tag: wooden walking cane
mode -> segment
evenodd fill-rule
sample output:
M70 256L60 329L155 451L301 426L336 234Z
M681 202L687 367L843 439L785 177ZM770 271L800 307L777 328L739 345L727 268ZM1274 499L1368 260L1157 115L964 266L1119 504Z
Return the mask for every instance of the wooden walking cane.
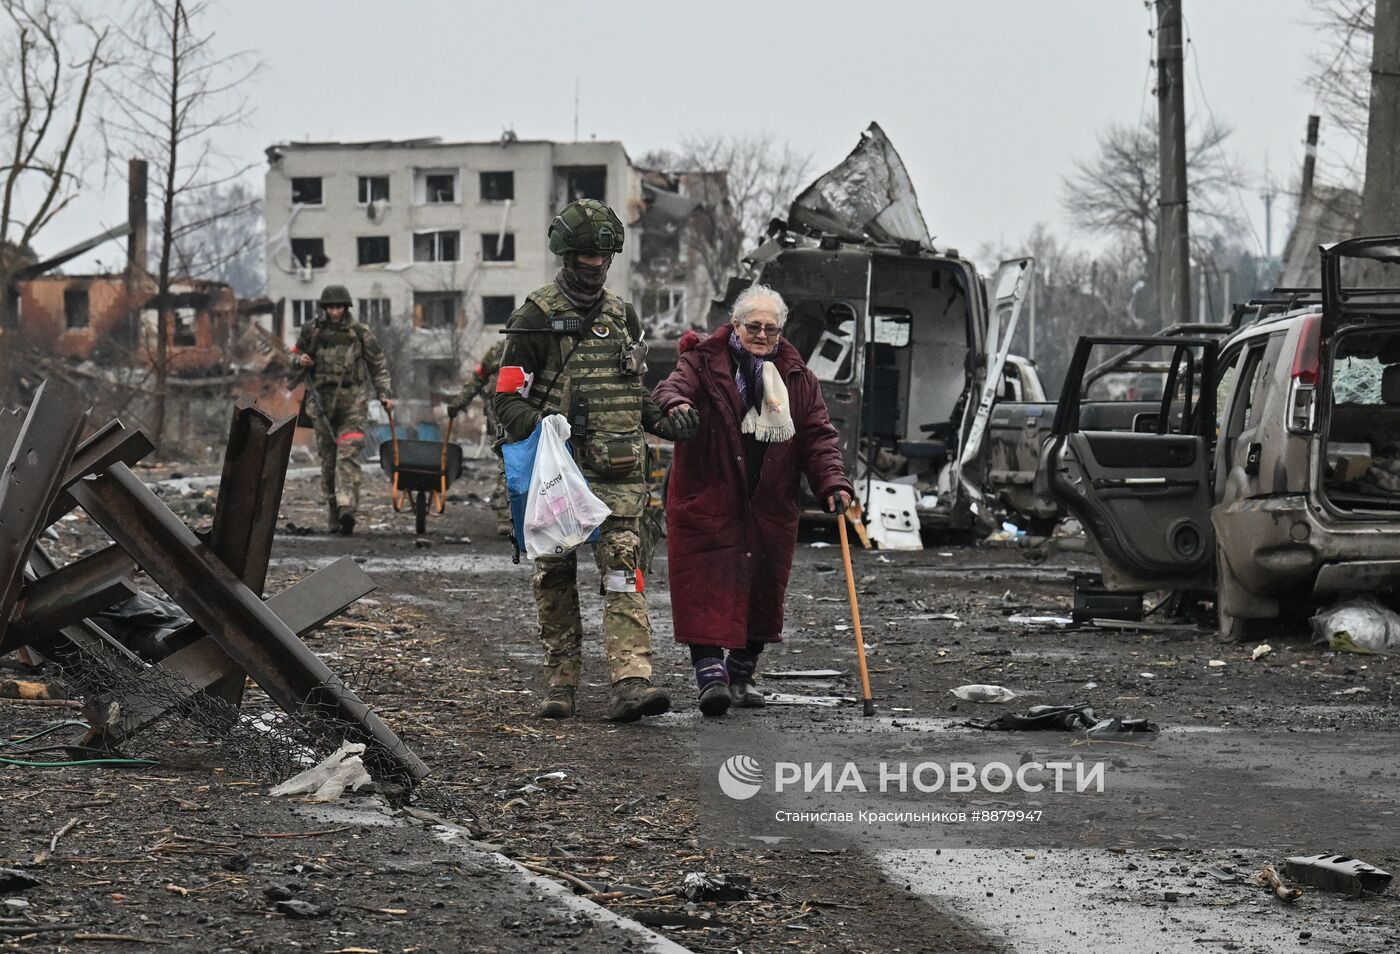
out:
M854 628L858 663L863 693L863 717L873 716L875 712L866 660L860 616L846 525L847 515L843 514L838 517L839 535L847 583L848 594Z

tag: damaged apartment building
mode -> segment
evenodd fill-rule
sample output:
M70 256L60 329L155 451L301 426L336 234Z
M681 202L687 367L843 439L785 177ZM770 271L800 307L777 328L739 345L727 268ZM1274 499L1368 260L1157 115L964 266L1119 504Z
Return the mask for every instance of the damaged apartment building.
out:
M264 320L266 329L291 347L304 323L316 315L316 298L328 283L348 287L359 318L373 328L386 350L402 396L441 400L454 389L462 371L482 355L529 292L553 279L559 264L544 241L551 218L569 201L592 197L613 206L628 228L626 247L611 266L608 286L632 299L648 322L655 316L675 320L691 288L685 262L681 237L701 198L684 196L680 178L660 176L635 168L621 142L522 140L509 133L492 142L444 142L437 138L395 141L282 143L267 149L266 200L268 297L276 304ZM654 248L666 261L656 264L645 259ZM661 244L647 241L654 224Z

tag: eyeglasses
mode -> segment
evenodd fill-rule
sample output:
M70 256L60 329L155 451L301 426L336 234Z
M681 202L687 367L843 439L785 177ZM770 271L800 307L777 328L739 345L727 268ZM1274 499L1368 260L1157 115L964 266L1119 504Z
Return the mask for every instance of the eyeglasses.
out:
M758 322L748 322L741 325L751 337L756 337L763 336L771 338L776 338L781 334L782 326L775 324L766 324Z

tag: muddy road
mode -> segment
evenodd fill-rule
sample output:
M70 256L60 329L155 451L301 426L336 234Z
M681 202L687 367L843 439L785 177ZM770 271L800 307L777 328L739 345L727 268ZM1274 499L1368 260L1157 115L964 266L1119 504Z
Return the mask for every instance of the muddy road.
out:
M762 688L786 703L703 721L696 710L688 656L671 641L664 557L648 582L655 627L655 680L673 693L672 713L632 726L602 720L607 691L594 572L580 571L587 633L579 718L562 724L536 721L538 659L527 563L515 566L479 493L489 488L486 471L462 481L445 516L430 518L431 546L417 547L410 514L390 513L382 480L367 473L362 531L349 539L299 531L320 524L310 479L289 482L270 586L283 585L344 554L357 556L380 589L308 642L335 670L353 672L368 700L434 769L417 804L461 829L380 813L374 797L347 796L328 815L267 798L265 781L212 744L171 745L157 767L47 770L0 768L7 815L0 866L31 862L69 818L80 818L36 872L46 883L3 912L0 929L44 918L69 930L0 934L6 945L25 950L132 950L134 941L76 940L77 933L159 939L172 949L365 951L646 949L649 942L560 907L482 861L495 850L694 951L1377 951L1397 949L1400 909L1391 892L1357 899L1310 890L1289 906L1252 882L1259 869L1290 855L1342 850L1393 872L1400 863L1393 836L1397 762L1396 665L1390 658L1332 655L1284 626L1257 661L1253 645L1221 644L1211 629L1073 630L1024 618L1069 614L1072 570L1091 567L1081 556L1032 563L1016 548L986 546L854 555L878 716L863 720L839 551L830 530L804 531L789 593L787 641L764 658ZM768 762L809 752L863 758L886 751L979 751L989 734L963 726L1034 704L1088 702L1102 714L1152 719L1169 739L1224 738L1227 763L1204 788L1240 814L1216 829L1193 820L1117 829L1062 810L1060 827L984 839L975 831L872 830L825 821L795 829L718 793L715 774L724 752L748 752ZM740 900L689 901L682 887L689 872L740 876ZM1008 686L1020 696L1004 707L960 701L949 690L970 683ZM4 706L6 736L24 735L66 713ZM334 910L302 920L275 909L278 882L292 881L291 894ZM1348 807L1352 827L1327 828L1308 813L1333 794ZM1362 740L1376 760L1326 755ZM79 549L91 528L66 523L61 532ZM1049 743L996 733L1015 752ZM838 675L776 679L777 674L834 670Z

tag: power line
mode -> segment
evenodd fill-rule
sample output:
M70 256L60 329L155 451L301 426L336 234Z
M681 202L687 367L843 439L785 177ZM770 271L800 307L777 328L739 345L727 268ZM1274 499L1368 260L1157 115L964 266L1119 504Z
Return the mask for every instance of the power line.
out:
M1224 151L1219 137L1215 137L1213 145L1223 166L1230 175L1230 190L1244 217L1245 222L1258 252L1263 253L1265 248L1255 227L1247 207L1241 195L1242 190L1234 173L1234 169ZM1191 52L1190 58L1199 96L1209 118L1213 132L1221 128L1209 103L1199 71L1199 57L1195 52L1194 43L1189 23L1183 11L1182 19L1186 38L1186 46Z

